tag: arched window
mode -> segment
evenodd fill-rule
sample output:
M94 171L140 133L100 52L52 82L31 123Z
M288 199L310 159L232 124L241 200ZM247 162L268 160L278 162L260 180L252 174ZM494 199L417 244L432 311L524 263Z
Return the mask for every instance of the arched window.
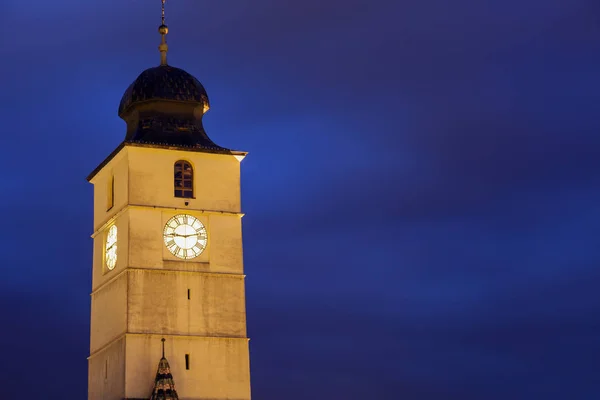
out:
M174 168L174 193L175 197L189 198L193 198L193 170L191 164L186 161L179 160L175 163Z

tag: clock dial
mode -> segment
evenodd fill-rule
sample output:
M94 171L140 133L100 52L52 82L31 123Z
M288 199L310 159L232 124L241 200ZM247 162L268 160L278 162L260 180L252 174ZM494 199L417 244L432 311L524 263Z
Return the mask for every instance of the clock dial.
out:
M117 227L114 225L109 228L106 239L105 252L105 258L106 266L108 270L112 270L115 268L117 259Z
M177 257L183 259L191 259L200 255L204 250L207 244L207 234L206 229L202 223L196 218L190 215L185 214L181 214L175 216L168 220L165 226L163 235L165 244L168 250Z

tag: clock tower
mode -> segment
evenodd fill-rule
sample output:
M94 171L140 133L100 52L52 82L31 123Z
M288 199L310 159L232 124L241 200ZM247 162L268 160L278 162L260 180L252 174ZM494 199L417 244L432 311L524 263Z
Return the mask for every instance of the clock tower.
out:
M88 400L180 399L185 400L250 399L249 351L246 324L240 197L240 163L247 153L223 148L209 138L202 125L202 118L209 109L208 96L202 84L192 75L167 63L166 27L164 20L164 1L161 27L161 65L143 71L126 90L119 105L118 114L127 124L124 141L87 177L94 187L93 263Z

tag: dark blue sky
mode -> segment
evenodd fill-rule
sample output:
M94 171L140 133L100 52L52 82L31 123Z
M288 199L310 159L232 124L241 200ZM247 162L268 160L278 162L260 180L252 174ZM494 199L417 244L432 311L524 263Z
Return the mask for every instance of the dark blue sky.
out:
M597 400L600 396L600 247L600 2L593 0L406 0L232 0L224 1L168 0L169 62L197 76L207 89L213 107L203 121L215 143L251 153L242 164L245 258L253 395L258 400L499 400L542 399ZM4 227L0 232L0 288L3 397L59 399L86 399L93 188L84 178L124 139L125 125L116 115L121 94L143 69L159 64L159 0L6 1L0 26L1 207Z

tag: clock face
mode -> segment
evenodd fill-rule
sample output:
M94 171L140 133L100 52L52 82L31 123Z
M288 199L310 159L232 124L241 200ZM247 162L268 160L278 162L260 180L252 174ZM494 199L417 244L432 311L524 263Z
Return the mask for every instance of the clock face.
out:
M191 259L200 255L205 249L207 242L207 231L203 224L196 218L192 216L184 214L173 216L166 224L164 230L164 241L167 248L172 254L181 259Z
M105 254L106 266L108 270L112 270L115 268L117 259L117 227L114 225L109 228L107 235L105 249Z

